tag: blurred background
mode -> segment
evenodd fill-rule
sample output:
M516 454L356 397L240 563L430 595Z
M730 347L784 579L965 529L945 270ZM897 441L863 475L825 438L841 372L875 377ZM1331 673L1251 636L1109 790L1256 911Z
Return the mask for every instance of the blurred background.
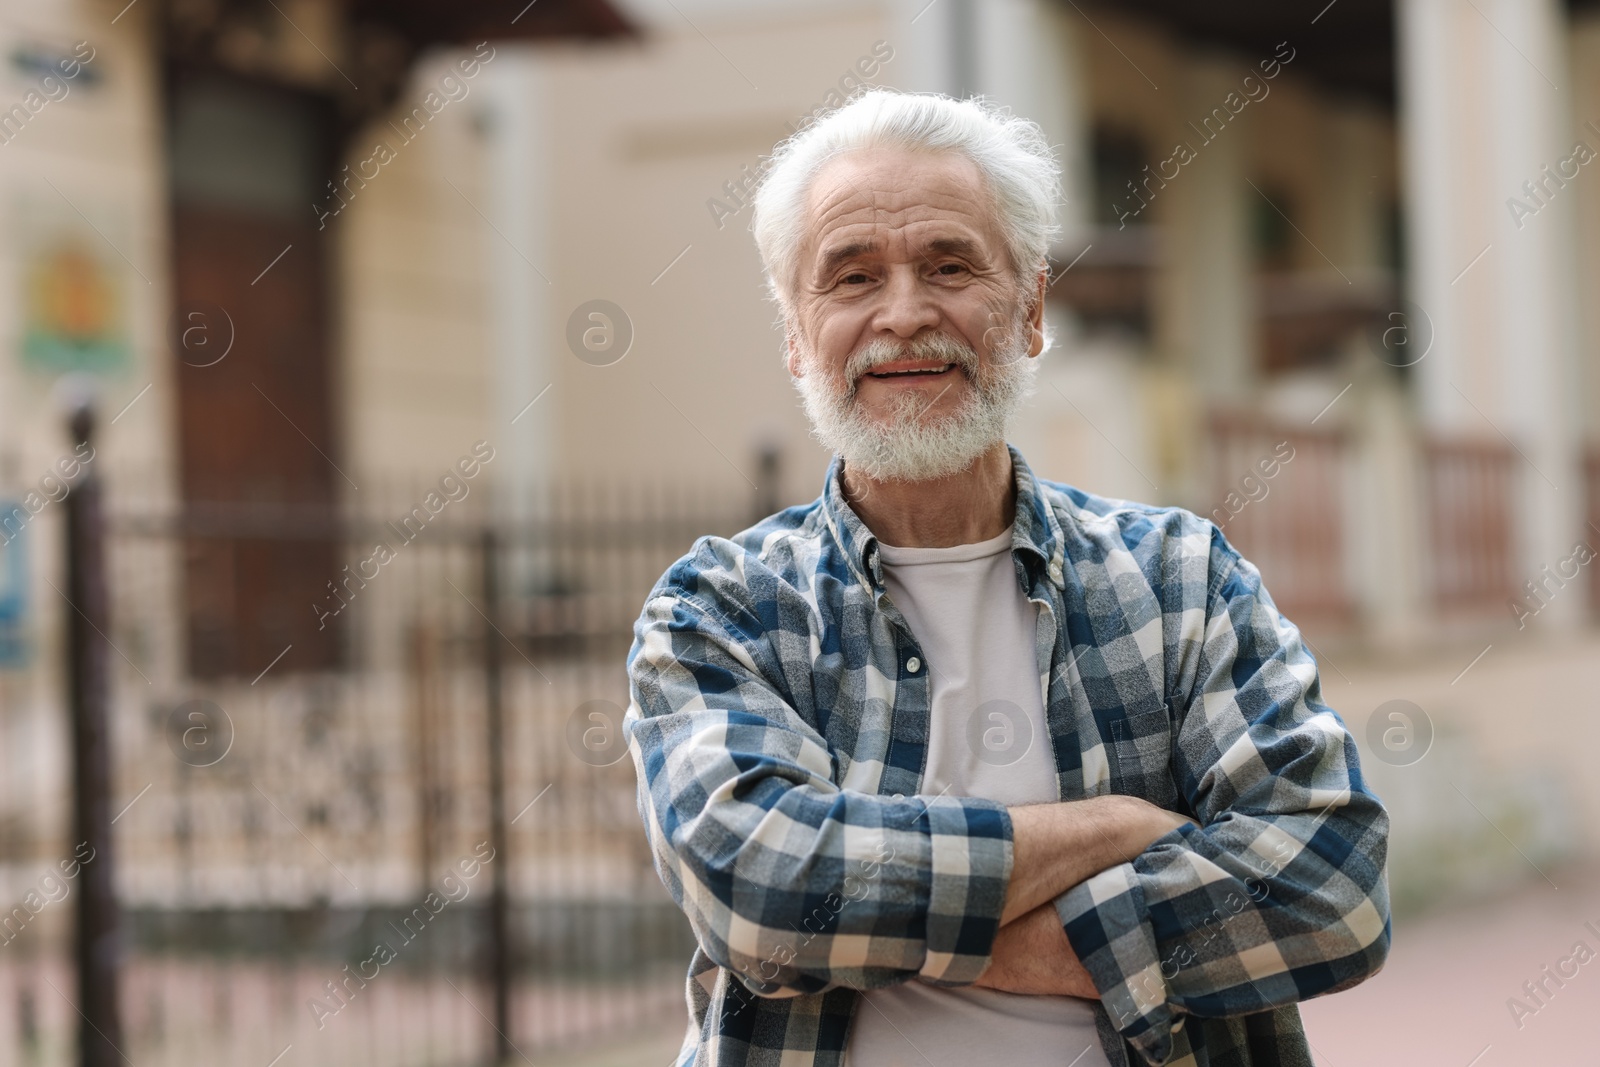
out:
M1014 439L1040 476L1210 516L1248 557L1317 653L1324 695L1360 740L1368 778L1393 811L1394 953L1382 975L1303 1009L1319 1064L1587 1063L1600 936L1600 774L1596 774L1600 501L1600 4L1554 0L1119 0L537 0L452 6L393 0L52 0L5 6L0 31L0 1064L667 1064L682 1035L689 933L649 865L620 727L630 626L652 581L694 540L817 496L828 458L806 433L749 232L749 193L775 143L864 85L984 95L1040 122L1061 155L1067 194L1047 313L1056 338Z

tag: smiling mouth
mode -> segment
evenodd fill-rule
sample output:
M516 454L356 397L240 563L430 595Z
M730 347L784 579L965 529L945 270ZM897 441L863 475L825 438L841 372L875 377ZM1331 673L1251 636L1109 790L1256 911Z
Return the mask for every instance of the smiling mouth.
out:
M940 367L878 372L868 372L867 376L881 380L896 379L909 379L938 377L952 370L957 364L949 363Z

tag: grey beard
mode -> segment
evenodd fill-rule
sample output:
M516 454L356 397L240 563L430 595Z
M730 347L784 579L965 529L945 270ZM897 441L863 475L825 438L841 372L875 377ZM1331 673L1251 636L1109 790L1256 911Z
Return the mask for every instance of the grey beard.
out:
M994 351L995 362L980 372L978 356L969 345L941 333L906 343L876 339L851 356L841 377L812 365L810 349L801 350L807 373L795 381L816 438L827 448L841 456L848 467L874 480L914 482L945 478L963 472L996 443L1004 441L1011 420L1034 389L1039 360L1027 356L1027 331L1018 322ZM976 387L959 410L940 416L923 415L933 404L910 391L901 395L881 420L868 415L857 405L855 382L871 367L905 358L952 362Z

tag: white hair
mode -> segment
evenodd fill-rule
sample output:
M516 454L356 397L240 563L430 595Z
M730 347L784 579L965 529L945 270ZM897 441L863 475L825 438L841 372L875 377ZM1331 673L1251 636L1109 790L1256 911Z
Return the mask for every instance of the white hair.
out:
M865 92L787 139L776 149L754 197L752 228L767 274L769 290L787 316L797 278L799 246L807 230L806 201L811 183L826 164L846 154L878 148L960 152L976 165L992 197L995 216L1017 282L1031 302L1033 278L1046 267L1049 244L1058 231L1055 212L1060 195L1060 168L1039 125L980 99L957 100L941 94L916 94L880 88Z

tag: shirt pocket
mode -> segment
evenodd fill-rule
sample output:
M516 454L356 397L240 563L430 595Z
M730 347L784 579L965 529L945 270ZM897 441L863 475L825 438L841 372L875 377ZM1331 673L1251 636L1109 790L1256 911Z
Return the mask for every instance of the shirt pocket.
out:
M1112 793L1135 796L1162 807L1171 808L1177 796L1172 771L1172 719L1165 705L1160 708L1115 720L1111 725L1111 759Z

